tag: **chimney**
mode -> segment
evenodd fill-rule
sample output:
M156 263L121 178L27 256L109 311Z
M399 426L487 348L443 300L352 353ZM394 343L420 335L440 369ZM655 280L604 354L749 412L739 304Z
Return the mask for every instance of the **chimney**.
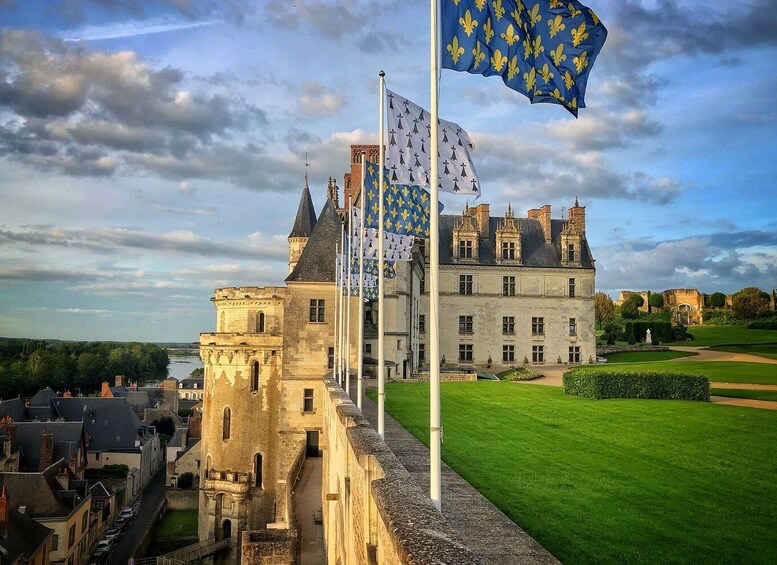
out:
M201 431L202 419L201 414L198 412L193 414L189 417L188 424L188 437L193 438L201 438Z
M70 490L70 476L68 466L63 466L56 475L56 479L60 486L64 490Z
M9 502L5 485L3 485L0 494L0 538L4 538L8 536L10 515L10 509L11 507Z
M489 226L490 209L489 204L483 203L474 208L471 208L467 211L468 215L475 217L478 225L479 238L483 239L488 239L490 235Z
M16 437L16 425L10 416L6 416L5 422L6 434L12 445L15 441Z
M136 435L134 446L137 448L139 448L141 444L141 439L139 435Z
M552 242L551 225L551 205L543 205L539 211L539 220L542 227L543 232L545 239L546 244Z
M45 427L44 428L41 438L41 442L39 464L38 472L43 471L52 465L53 461L53 456L54 438L53 434L49 433Z
M110 389L109 383L105 381L103 383L102 381L101 396L103 398L113 398L113 395Z
M72 398L72 395L70 391L66 389L63 394L63 398Z
M125 379L124 375L116 375L115 378L115 385L113 386L124 386L125 380Z
M569 223L576 225L580 230L581 234L585 234L585 207L579 205L578 199L576 197L575 203L573 207L569 208Z

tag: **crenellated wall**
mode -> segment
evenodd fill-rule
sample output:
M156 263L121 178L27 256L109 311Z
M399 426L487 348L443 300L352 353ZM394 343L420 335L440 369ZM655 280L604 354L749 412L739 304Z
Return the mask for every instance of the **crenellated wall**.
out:
M380 564L428 565L432 564L473 565L481 562L463 543L366 419L337 384L327 378L325 382L323 443L322 498L325 543L328 563L345 565Z

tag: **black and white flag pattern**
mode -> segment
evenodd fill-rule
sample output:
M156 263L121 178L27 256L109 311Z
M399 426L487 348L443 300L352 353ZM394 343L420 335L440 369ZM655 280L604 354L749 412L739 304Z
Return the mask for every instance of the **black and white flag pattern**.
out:
M387 165L391 182L396 184L429 186L431 123L430 113L411 101L387 89L388 127L388 140ZM455 123L438 119L438 187L440 191L480 196L480 184L469 153L474 146L465 130Z
M351 207L351 234L350 243L353 257L358 257L359 251L359 235L361 231L364 235L363 255L365 259L378 259L378 230L374 228L369 228L360 231L361 221L361 210L356 207ZM384 231L384 261L412 261L412 249L414 242L414 237Z

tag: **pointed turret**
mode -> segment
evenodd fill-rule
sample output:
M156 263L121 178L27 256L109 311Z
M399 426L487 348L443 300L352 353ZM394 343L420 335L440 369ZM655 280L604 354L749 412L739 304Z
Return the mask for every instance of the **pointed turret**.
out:
M304 188L301 197L297 213L293 227L288 237L289 247L289 274L293 271L311 235L316 224L316 216L308 184L307 176L306 174Z

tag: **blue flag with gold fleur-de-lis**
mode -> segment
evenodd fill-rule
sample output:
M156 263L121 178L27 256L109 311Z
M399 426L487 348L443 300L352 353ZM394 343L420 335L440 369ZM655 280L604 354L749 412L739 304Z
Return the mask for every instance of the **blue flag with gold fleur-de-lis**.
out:
M419 186L411 186L392 183L389 178L389 169L384 166L384 231L399 235L410 235L423 238L430 238L430 193ZM366 174L364 183L366 196L365 207L365 228L377 228L379 219L379 165L367 161L366 166ZM444 207L440 202L440 213Z
M508 87L529 97L532 103L547 102L560 104L577 117L578 109L585 107L584 96L589 73L606 39L607 31L593 11L574 0L442 0L441 36L442 46L442 63L444 68L489 76L498 75Z

